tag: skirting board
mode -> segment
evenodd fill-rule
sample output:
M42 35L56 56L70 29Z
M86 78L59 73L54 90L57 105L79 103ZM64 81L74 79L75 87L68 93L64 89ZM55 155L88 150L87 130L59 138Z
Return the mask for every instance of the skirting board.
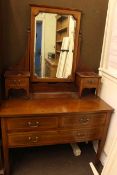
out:
M99 175L99 174L96 169L93 163L91 161L89 164L91 168L94 175Z

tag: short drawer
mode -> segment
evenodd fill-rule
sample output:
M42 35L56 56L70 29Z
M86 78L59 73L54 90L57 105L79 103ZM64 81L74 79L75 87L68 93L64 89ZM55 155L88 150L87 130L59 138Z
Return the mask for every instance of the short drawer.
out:
M25 78L9 78L11 79L6 79L5 82L5 86L11 88L20 88L28 85L29 79Z
M101 138L102 128L94 128L96 129L82 130L65 130L55 131L41 132L32 132L14 133L9 133L8 136L8 143L9 147L25 147L30 146L47 145L52 144L69 143L76 142L87 141L99 139Z
M25 130L23 131L28 130L38 130L57 128L58 126L58 121L57 117L30 117L32 118L28 117L24 117L26 118L11 118L7 119L6 124L7 122L7 130L9 131L16 130L18 131Z
M99 79L97 78L85 78L83 79L82 80L83 86L86 88L94 87L98 87L97 86Z
M82 115L76 114L77 115L67 116L62 118L62 127L65 128L73 128L73 129L77 128L88 127L90 128L95 127L99 127L103 125L104 125L105 121L105 119L106 115L103 113L99 114L101 113L97 114L80 114Z

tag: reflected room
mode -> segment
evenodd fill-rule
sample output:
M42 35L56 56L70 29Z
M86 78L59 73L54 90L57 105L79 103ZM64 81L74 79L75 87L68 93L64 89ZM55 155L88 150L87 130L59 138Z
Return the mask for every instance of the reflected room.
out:
M70 78L72 74L73 60L74 49L75 29L76 25L76 21L72 15L63 15L51 13L47 13L41 12L35 17L35 22L34 43L34 75L40 78Z

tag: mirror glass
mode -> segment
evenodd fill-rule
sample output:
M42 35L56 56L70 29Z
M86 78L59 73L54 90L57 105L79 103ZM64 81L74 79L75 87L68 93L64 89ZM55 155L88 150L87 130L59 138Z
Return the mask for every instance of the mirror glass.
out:
M35 22L34 43L34 75L40 78L69 78L72 74L73 57L74 51L74 44L76 21L72 15L60 15L52 13L48 13L40 12L35 18Z

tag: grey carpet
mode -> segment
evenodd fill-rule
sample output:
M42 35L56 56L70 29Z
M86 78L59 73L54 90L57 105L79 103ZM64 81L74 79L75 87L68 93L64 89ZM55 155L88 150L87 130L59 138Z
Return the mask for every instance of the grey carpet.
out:
M95 153L93 149L92 144L80 144L80 147L82 151L82 155L78 157L75 157L69 144L64 144L66 145L59 145L47 146L32 148L12 149L10 153L11 162L13 163L11 164L12 170L12 175L93 175L89 165L89 162L94 160L95 156Z

